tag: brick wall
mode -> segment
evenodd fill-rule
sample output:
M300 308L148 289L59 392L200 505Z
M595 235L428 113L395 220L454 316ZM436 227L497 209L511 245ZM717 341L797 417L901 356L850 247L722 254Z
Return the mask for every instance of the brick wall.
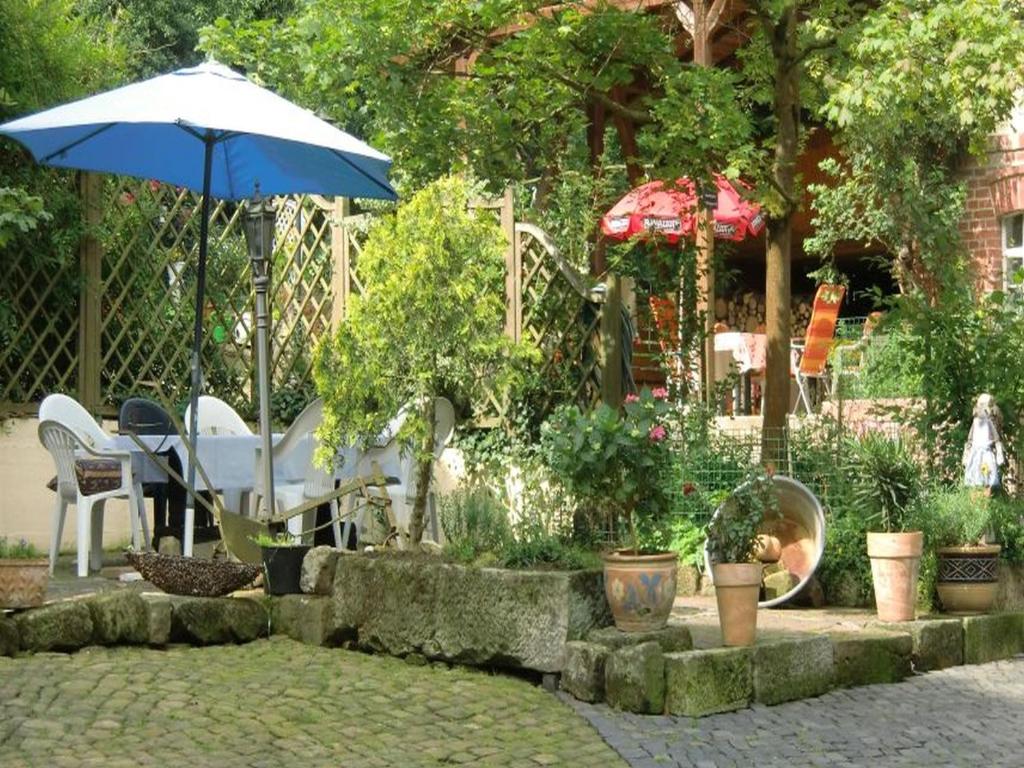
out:
M965 167L964 176L967 181L967 213L961 227L967 248L972 254L980 289L987 290L1001 289L1003 280L1001 216L1024 210L1024 134L1011 128L994 137L989 152L980 162L973 160ZM1024 124L1024 120L1015 120L1011 124Z

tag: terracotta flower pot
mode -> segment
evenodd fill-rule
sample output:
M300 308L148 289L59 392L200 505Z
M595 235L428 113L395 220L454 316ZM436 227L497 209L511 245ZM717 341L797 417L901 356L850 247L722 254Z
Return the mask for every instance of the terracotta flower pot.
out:
M996 597L998 586L998 557L1001 550L1000 545L974 546L938 548L936 552L938 559L938 575L937 590L944 610L951 613L985 613L991 609Z
M634 555L631 550L622 550L604 555L604 573L605 591L616 627L623 632L646 631L664 627L671 612L676 592L677 566L678 555L674 553L661 553L649 555Z
M759 562L755 563L732 564L726 563L711 565L723 644L727 646L749 646L755 642L758 602L763 571L763 565Z
M882 621L891 622L912 621L915 617L915 608L920 561L923 548L923 532L904 533L867 533L867 550L870 558L878 618Z
M49 580L49 561L45 558L39 559L0 559L0 608L24 608L38 606L44 602Z

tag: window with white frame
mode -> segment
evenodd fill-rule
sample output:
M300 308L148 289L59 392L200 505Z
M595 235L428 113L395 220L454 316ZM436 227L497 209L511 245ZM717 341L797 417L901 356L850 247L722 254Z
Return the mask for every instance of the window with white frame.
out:
M1002 221L1003 271L1003 286L1005 291L1018 297L1024 297L1024 249L1024 213L1016 213L1004 217Z

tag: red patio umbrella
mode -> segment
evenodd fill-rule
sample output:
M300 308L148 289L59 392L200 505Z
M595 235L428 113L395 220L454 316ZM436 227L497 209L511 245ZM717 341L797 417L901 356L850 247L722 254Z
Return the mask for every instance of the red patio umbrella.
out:
M663 237L670 243L678 242L681 238L695 236L699 201L693 182L684 176L667 188L660 179L634 188L615 204L601 219L601 230L608 237L618 240L626 240L633 236L657 234ZM746 200L732 183L723 176L716 174L717 200L714 216L716 239L737 241L760 234L766 223L758 205ZM741 188L748 189L747 185L737 182Z

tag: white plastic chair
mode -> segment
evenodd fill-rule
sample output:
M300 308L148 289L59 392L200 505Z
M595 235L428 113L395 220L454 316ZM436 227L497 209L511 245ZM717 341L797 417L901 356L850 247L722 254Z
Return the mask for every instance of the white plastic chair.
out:
M294 501L308 477L318 487L322 487L326 480L314 477L313 454L315 443L314 432L323 420L323 400L318 398L310 403L296 418L278 442L272 446L272 458L275 469L275 505L284 499L291 503L286 503L285 509L301 504L301 499ZM255 516L258 511L259 500L264 496L263 481L264 475L262 449L257 447L254 468L254 484L251 507L251 514ZM301 519L297 518L289 525L306 525ZM328 489L309 498L314 498L333 489L333 484Z
M197 430L199 435L253 435L252 431L241 416L226 402L214 396L202 395L198 400ZM244 499L251 491L247 488L226 488L220 490L226 509L244 511ZM191 423L191 404L185 410L184 423L187 436Z
M51 394L42 401L39 411L39 416L40 421L50 420L58 423L74 431L82 442L89 447L100 450L108 447L114 437L105 431L79 402L69 396L61 394Z
M52 532L50 548L50 573L54 570L68 505L74 503L77 511L77 576L87 577L90 564L97 570L101 567L103 514L105 501L110 498L128 498L133 548L140 549L150 538L143 501L141 483L134 481L130 453L97 450L90 445L73 429L54 420L44 419L39 426L38 433L41 442L53 456L57 471L57 497L52 519ZM76 453L84 453L93 458L113 461L119 463L120 479L118 487L88 494L83 492L76 470ZM140 541L140 523L143 537Z
M249 435L253 433L241 416L226 402L216 397L208 395L201 395L198 400L198 412L197 427L199 435ZM191 404L186 408L184 421L186 432L190 429L191 421Z
M279 513L295 508L308 501L331 493L335 488L335 473L333 469L326 470L313 461L318 442L314 431L321 425L323 414L323 402L319 398L309 405L296 420L274 450L276 460L281 455L301 453L305 474L300 482L275 482L275 500ZM352 521L345 521L343 532L339 517L339 505L336 499L329 502L335 545L340 549L348 540ZM315 525L316 509L288 520L289 531L296 536L304 532L311 538L309 533Z
M404 407L372 446L356 453L355 461L347 462L343 470L343 479L370 473L374 461L385 476L398 478L400 484L388 487L393 501L393 511L400 528L407 529L417 490L417 463L411 451L403 451L396 437L406 418L406 409ZM435 398L434 462L438 459L451 438L455 424L454 406L445 398ZM432 494L428 501L430 516L429 523L436 529L436 518L435 501ZM366 531L369 521L361 520L359 531ZM437 531L430 531L436 537Z

